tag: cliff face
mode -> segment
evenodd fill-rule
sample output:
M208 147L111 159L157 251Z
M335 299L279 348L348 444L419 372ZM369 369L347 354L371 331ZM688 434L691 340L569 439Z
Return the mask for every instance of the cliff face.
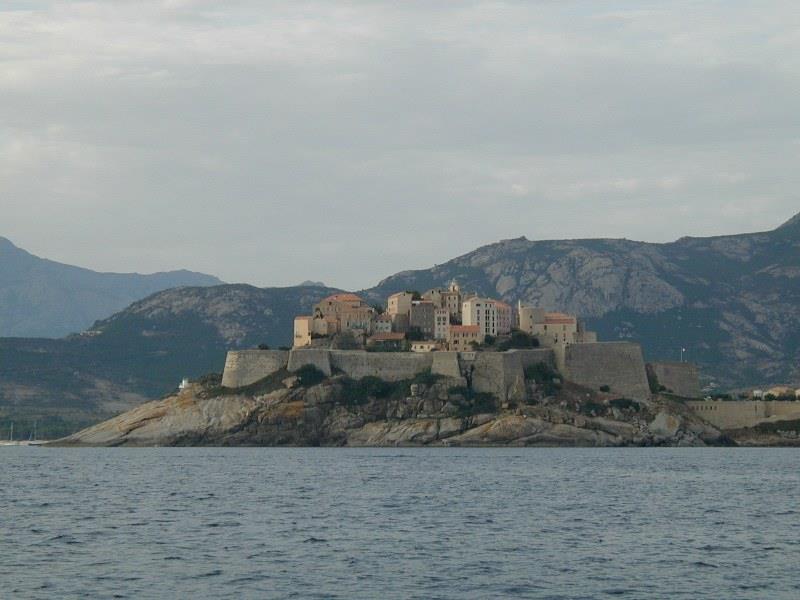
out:
M149 403L58 442L62 445L140 446L161 445L302 445L306 446L491 445L556 446L701 445L726 443L726 438L677 403L658 399L646 402L617 401L568 384L555 396L540 395L532 403L500 408L485 399L469 401L452 389L450 380L407 386L407 395L378 398L371 396L356 400L346 380L336 377L310 387L278 387L264 393L219 393L197 385L165 400Z

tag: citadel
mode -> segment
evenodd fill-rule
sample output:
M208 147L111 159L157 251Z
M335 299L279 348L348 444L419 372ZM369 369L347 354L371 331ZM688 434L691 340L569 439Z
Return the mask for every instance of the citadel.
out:
M435 288L421 294L414 291L400 291L389 296L385 306L371 305L354 293L338 293L325 298L315 305L311 314L295 317L293 347L285 350L245 350L228 352L222 382L223 387L234 389L245 387L282 370L294 373L309 364L328 377L338 373L356 380L371 376L389 382L408 380L426 372L468 385L477 392L491 394L502 407L525 401L531 394L525 372L536 365L547 365L566 381L617 398L646 401L661 391L682 400L687 408L721 429L753 426L758 423L800 419L800 401L778 399L771 394L738 401L702 398L698 369L690 363L660 362L645 364L641 347L633 342L601 342L576 316L521 304L513 307L503 301L463 292L455 280L446 288Z

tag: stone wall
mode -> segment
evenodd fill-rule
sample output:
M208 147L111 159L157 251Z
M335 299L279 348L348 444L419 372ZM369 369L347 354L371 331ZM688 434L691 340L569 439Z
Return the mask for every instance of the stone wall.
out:
M639 345L626 342L603 342L601 343L571 344L564 349L564 359L562 374L566 379L583 386L597 390L604 385L608 385L613 392L635 400L645 400L651 397L642 353Z
M709 423L721 429L735 429L754 426L761 422L791 419L800 419L800 402L784 401L731 401L710 400L706 401L687 401L686 403L696 414Z
M459 361L458 352L437 352L432 353L432 363L431 370L433 374L441 375L446 377L455 378L462 378L461 367Z
M433 353L389 352L382 353L376 352L333 350L330 354L331 365L334 370L339 370L355 380L368 376L378 377L386 381L396 381L413 378L415 375L432 368Z
M266 377L287 366L289 355L289 351L269 350L245 350L228 352L223 375L222 385L229 388L236 388L246 386Z
M332 375L332 367L330 357L331 351L326 348L308 348L306 349L297 349L290 352L287 369L291 372L294 372L306 365L311 365L317 368L328 377Z
M684 398L700 398L702 394L699 377L699 372L697 366L691 363L668 362L650 363L648 367L657 378L660 385L664 386L668 391Z

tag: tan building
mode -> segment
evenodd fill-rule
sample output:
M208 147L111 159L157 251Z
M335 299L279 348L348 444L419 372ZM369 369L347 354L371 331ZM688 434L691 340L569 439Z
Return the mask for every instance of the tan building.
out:
M390 295L388 299L388 304L387 313L392 320L393 330L397 332L406 332L410 325L410 315L413 298L413 293L407 292L400 292Z
M519 326L520 330L538 338L540 344L544 347L551 347L558 344L593 343L597 341L597 333L587 331L575 316L557 312L548 312L540 308L523 306L520 302L518 310Z
M396 332L389 332L387 333L377 333L368 338L367 345L372 346L387 346L398 349L402 347L406 337L404 333Z
M496 336L498 333L498 320L497 309L495 301L491 299L482 298L477 296L465 300L462 305L462 323L466 326L479 326L481 333L485 336Z
M442 308L447 309L450 317L453 321L461 322L462 298L460 287L454 279L450 284L448 288L434 288L423 294L423 299L432 301L437 308Z
M313 317L309 316L300 316L295 318L294 323L294 335L293 346L297 348L311 345L313 329Z
M295 319L294 347L310 346L312 337L319 336L323 337L330 336L343 331L351 331L359 334L368 335L372 330L372 324L375 318L375 310L355 294L345 293L330 295L314 306L314 314L310 316L300 316Z
M425 341L417 341L411 343L411 351L420 353L431 352L439 350L440 346L438 342L434 341L427 340Z
M448 345L449 350L459 352L470 351L474 349L474 345L483 343L485 336L482 331L480 326L476 325L451 325L449 328Z

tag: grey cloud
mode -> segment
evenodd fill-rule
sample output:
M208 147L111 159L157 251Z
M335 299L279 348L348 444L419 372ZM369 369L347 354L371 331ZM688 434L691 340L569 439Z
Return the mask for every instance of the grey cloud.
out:
M312 278L355 289L401 269L428 266L497 239L526 235L530 238L616 236L663 241L687 234L710 234L770 228L797 212L800 71L795 7L789 2L658 3L642 1L619 3L614 12L583 2L366 3L248 2L83 2L19 3L0 14L0 206L4 235L39 254L100 269L148 271L184 267L211 272L227 280L278 286Z

